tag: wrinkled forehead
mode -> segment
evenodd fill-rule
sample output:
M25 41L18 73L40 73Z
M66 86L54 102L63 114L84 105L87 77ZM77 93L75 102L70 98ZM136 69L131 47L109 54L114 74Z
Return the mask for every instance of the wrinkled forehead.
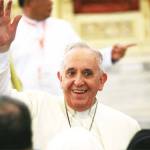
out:
M69 66L75 65L78 66L97 66L98 68L99 64L99 58L95 52L89 49L85 48L74 48L72 49L66 53L64 60L64 67Z
M95 53L97 55L101 55L99 51L98 50L91 47L85 43L75 43L71 45L68 45L65 50L65 54L67 54L71 51L76 50L77 51L78 50L80 52L84 51L82 52L88 52Z
M83 64L89 64L89 62L94 62L95 66L99 65L98 66L100 71L101 69L102 60L102 56L100 52L100 51L94 48L93 48L87 44L82 42L77 42L79 43L74 43L67 46L65 50L65 53L61 60L60 70L63 71L65 66L67 65L67 67L70 63L75 62L77 65L77 63L81 66L83 66ZM80 62L83 62L81 63L79 63L79 62L80 59Z

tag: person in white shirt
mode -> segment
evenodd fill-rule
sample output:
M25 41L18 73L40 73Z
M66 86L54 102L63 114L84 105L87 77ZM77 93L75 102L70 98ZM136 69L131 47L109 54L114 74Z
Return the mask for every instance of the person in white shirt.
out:
M11 53L16 71L23 84L23 89L31 89L42 90L50 92L50 93L59 95L61 92L57 78L57 73L61 59L63 55L65 47L70 44L81 41L80 37L76 34L74 30L70 24L64 20L58 19L51 17L52 4L52 0L19 0L20 3L23 9L23 15L18 25L16 36L10 48ZM104 60L103 63L103 67L107 67L112 65L112 61L115 62L124 56L125 52L128 47L133 46L131 45L115 45L112 47L104 48L102 51Z
M8 58L9 52L8 50L11 43L15 36L16 28L20 18L19 16L15 17L14 21L10 22L10 13L12 1L9 1L4 12L3 0L0 0L0 34L0 94L5 94L10 95L25 102L29 108L32 116L33 146L34 149L40 149L45 150L48 145L48 142L51 140L61 132L69 128L76 127L80 127L84 128L90 132L95 138L100 146L105 150L122 150L126 149L129 142L133 135L140 129L139 124L135 120L124 114L105 105L101 104L100 99L95 98L98 91L102 91L104 84L107 79L107 75L103 71L101 67L102 63L102 56L100 52L83 43L78 43L74 44L70 47L67 47L65 55L64 55L60 70L57 74L63 92L63 96L53 96L46 92L34 91L28 91L18 92L15 90L11 89L10 82L10 76Z

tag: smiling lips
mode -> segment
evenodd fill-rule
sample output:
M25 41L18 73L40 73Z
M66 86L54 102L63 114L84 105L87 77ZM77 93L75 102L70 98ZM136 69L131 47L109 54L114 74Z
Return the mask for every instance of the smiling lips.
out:
M72 89L73 93L80 94L85 94L87 91L87 89L73 89L73 91Z

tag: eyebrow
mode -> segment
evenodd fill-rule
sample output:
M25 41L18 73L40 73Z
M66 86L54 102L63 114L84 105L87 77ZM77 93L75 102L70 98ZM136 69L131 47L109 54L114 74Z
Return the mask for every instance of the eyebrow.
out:
M72 67L71 68L67 68L65 71L65 72L74 71L76 69Z
M69 68L65 69L67 70L74 70L76 68L71 67Z

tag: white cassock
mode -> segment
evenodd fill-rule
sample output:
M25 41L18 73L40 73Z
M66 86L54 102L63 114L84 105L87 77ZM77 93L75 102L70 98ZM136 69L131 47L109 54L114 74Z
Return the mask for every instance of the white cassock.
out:
M46 92L34 91L30 91L18 92L11 89L10 78L8 55L8 53L0 54L0 94L6 94L12 96L21 100L25 102L29 108L32 118L33 143L34 146L33 149L40 150L45 150L47 147L50 140L51 140L61 132L64 130L74 127L82 127L91 132L91 133L96 139L101 147L105 150L125 150L127 147L131 139L138 130L140 130L139 123L138 125L137 121L126 115L120 112L105 105L101 104L99 100L89 109L85 111L81 112L77 112L67 106L65 108L64 100L63 96L57 97L59 96L52 96Z
M49 142L47 150L104 150L94 136L87 130L83 128L79 127L74 127L63 131L60 133Z
M124 114L105 105L101 104L99 100L90 109L83 112L77 112L68 107L69 106L65 107L64 103L64 99L61 95L60 97L50 95L46 92L34 91L19 92L15 91L10 88L10 78L8 58L7 53L3 54L0 54L0 94L7 94L20 99L20 100L25 102L28 106L30 110L32 118L33 139L34 149L39 150L45 150L48 145L48 142L54 138L58 134L64 130L74 127L82 127L90 131L92 135L96 138L100 145L104 150L125 150L127 147L130 141L133 136L140 128L138 124L135 120Z
M57 78L57 71L59 70L59 66L65 50L66 46L72 43L79 42L80 40L79 36L75 33L73 29L69 23L63 20L58 19L50 17L43 21L39 21L32 20L23 15L18 25L15 39L11 45L10 51L11 51L16 71L21 80L23 84L24 89L30 89L43 90L55 95L60 95L61 92L59 82ZM105 67L111 65L111 48L103 49L103 53L104 59L103 66Z

